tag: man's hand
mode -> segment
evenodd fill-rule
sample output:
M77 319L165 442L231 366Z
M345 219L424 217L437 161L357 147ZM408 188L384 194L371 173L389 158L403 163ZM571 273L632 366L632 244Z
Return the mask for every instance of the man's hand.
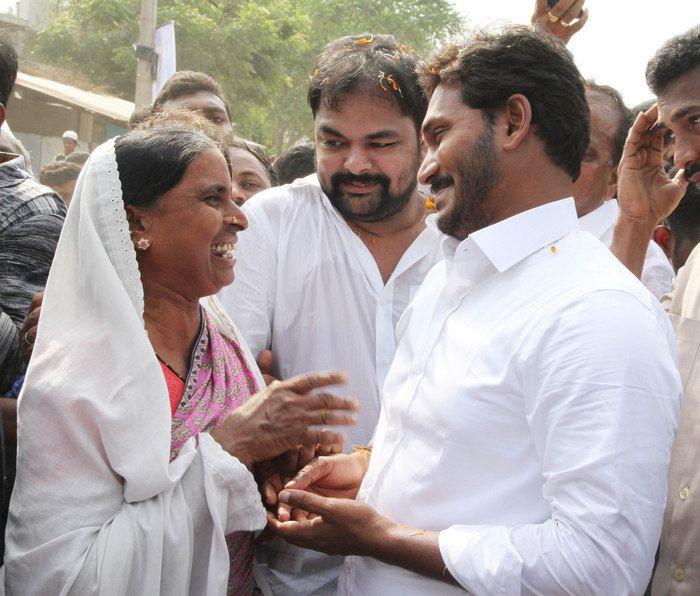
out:
M629 132L618 171L618 200L622 217L645 224L652 230L659 222L673 211L685 193L688 183L684 176L684 170L680 170L672 180L664 170L663 157L663 129L657 126L658 108L655 104L646 112L639 115Z
M285 488L312 492L327 497L347 499L355 499L369 464L369 457L361 452L355 452L351 454L342 454L317 458L300 470L296 476L286 484ZM282 502L279 506L277 516L280 521L287 521L293 517L299 521L307 516L304 510L293 512L290 506Z
M301 521L282 522L268 512L268 530L299 546L316 550L332 555L349 555L370 556L391 565L398 566L416 573L454 584L455 580L447 570L440 551L438 532L410 527L395 523L382 516L367 504L348 499L323 497L309 492L285 489L278 497L289 507L309 512L309 516Z
M33 348L37 333L39 320L44 293L43 291L36 294L32 300L26 316L19 331L20 345L21 351L26 363L28 364L32 354Z
M310 548L331 555L354 555L373 556L376 552L376 545L382 541L392 524L389 520L381 516L369 506L351 499L329 498L303 491L285 489L279 494L279 499L290 507L306 511L310 514L309 518L301 521L289 521L283 522L268 513L268 528L291 543L306 548Z
M531 22L534 27L544 29L554 36L562 40L565 44L568 43L572 36L583 28L588 19L588 10L582 10L585 0L560 0L555 6L550 9L547 0L536 0L535 10L531 18Z
M272 363L272 352L269 350L265 350L258 355L257 364L259 368L264 381L268 385L277 380L271 373Z

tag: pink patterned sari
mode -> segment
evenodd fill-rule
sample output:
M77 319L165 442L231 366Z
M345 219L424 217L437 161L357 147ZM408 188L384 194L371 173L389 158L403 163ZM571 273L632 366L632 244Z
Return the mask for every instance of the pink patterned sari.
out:
M258 386L253 372L247 362L243 351L236 342L220 333L206 312L202 309L202 323L199 336L194 347L184 391L172 419L171 460L175 457L186 441L201 432L208 432L214 429L236 408L258 391ZM230 568L228 590L228 595L246 595L260 593L253 577L254 549L253 532L236 532L226 537L230 558Z

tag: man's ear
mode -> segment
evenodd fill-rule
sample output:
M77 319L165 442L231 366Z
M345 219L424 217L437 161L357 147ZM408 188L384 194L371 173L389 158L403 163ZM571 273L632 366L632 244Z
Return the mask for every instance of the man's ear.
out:
M658 225L653 232L653 240L661 247L668 258L670 259L673 253L675 241L674 237L669 228L664 225Z
M1 103L0 104L0 125L1 127L4 123L6 119L6 110L5 106Z
M612 168L609 175L606 187L605 194L605 202L613 198L617 195L617 187L618 173L617 168Z
M516 150L529 134L531 128L532 110L529 100L523 94L515 94L508 99L502 113L507 129L503 149L506 151Z

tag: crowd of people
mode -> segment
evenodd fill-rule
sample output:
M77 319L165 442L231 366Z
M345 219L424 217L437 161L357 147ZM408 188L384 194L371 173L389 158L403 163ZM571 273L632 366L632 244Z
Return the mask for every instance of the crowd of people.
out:
M531 25L478 32L424 59L390 35L364 33L331 41L312 64L307 95L316 134L273 159L260 144L239 137L222 87L204 72L176 72L149 108L133 115L128 132L81 155L74 131L64 134L64 151L34 179L26 150L7 132L0 137L0 372L3 557L0 592L11 594L520 594L700 594L700 445L697 432L700 392L700 25L666 42L648 63L646 78L655 100L631 110L613 86L583 79L566 44L588 20L583 0L536 1ZM0 43L0 122L10 117L17 56L8 41Z

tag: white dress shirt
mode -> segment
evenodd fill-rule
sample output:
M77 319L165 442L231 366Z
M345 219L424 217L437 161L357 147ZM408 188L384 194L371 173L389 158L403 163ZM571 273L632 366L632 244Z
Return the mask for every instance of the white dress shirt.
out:
M398 325L399 346L383 390L381 411L370 464L358 497L395 522L439 532L439 545L446 567L462 587L475 594L640 594L649 580L661 527L671 446L677 425L681 392L672 327L659 304L598 240L578 229L573 199L565 199L524 212L472 234L455 248L456 240L444 241L455 254L434 267ZM461 589L369 558L348 557L338 592L349 595L459 593Z
M348 385L332 388L332 392L357 397L361 404L357 426L342 429L349 437L347 445L365 444L371 439L379 414L379 391L394 356L396 324L427 273L442 256L440 245L442 235L427 227L405 252L388 281L384 284L375 260L361 240L349 227L324 194L315 174L292 184L263 191L246 202L243 209L250 222L249 228L239 235L234 283L220 292L220 298L255 355L269 348L273 355L273 375L282 379L310 371L347 370L349 377ZM296 578L287 573L282 585L271 589L280 594L309 594L325 584L335 584L343 559L308 552L304 566ZM327 564L335 561L327 571L313 570L308 557Z
M666 256L661 247L652 239L649 243L645 257L641 279L644 286L658 299L670 292L675 273L670 261ZM613 199L604 203L595 210L578 219L581 229L589 232L600 239L609 249L612 245L614 227L620 211L617 200Z

